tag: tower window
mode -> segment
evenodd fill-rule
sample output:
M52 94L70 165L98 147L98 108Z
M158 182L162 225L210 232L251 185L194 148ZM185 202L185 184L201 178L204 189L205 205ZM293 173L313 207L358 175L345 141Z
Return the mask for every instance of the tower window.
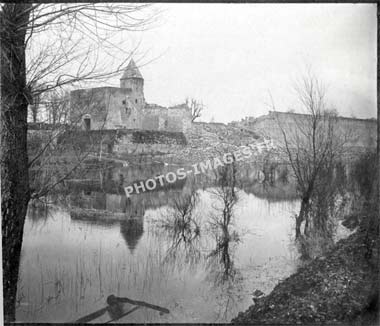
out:
M126 100L123 100L122 103L124 106L126 104Z
M138 100L136 98L135 101L136 105L138 102Z

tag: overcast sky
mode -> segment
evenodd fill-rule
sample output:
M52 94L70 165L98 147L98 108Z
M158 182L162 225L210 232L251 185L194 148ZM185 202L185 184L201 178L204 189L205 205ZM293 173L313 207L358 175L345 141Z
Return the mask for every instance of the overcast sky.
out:
M278 110L299 109L292 86L308 65L327 87L331 106L335 107L341 115L367 118L376 116L376 5L372 4L220 4L163 4L158 6L163 10L162 17L156 27L142 34L140 50L144 55L143 60L137 53L136 62L142 64L153 58L157 59L141 68L145 83L145 95L147 102L168 105L180 103L188 96L202 101L207 108L201 120L226 122L250 116L256 117L268 113L271 92Z

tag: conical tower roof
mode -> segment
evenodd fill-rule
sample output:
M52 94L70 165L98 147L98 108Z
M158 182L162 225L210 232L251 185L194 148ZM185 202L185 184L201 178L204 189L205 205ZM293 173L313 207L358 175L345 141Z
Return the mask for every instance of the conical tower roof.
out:
M131 59L128 65L121 78L122 79L136 78L143 79L143 78L133 59Z

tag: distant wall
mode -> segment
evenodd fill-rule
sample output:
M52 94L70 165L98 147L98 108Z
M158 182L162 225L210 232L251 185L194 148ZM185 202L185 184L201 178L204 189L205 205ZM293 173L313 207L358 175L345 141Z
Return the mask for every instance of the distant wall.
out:
M191 127L192 121L191 109L189 108L185 105L180 105L174 107L168 108L168 126L166 130L171 131L179 130L183 132L185 132Z
M142 112L142 129L147 130L162 130L164 122L167 120L167 108L157 106L154 106L150 107L145 107Z
M156 105L147 105L142 112L142 129L147 130L158 130L176 132L186 132L191 126L191 109L183 105L167 108Z
M270 112L268 115L262 116L250 123L249 128L261 135L272 139L279 142L283 142L283 137L281 129L279 125L283 128L286 134L291 135L300 127L297 126L304 126L307 122L310 116L309 115L292 113L278 112ZM337 128L347 136L348 140L346 146L359 148L372 147L376 147L377 127L377 121L370 119L358 119L342 117L338 117L337 122Z

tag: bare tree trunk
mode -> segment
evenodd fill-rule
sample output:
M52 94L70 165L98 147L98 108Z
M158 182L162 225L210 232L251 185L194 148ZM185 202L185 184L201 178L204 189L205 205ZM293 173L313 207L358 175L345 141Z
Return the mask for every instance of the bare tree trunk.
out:
M309 233L310 229L310 219L308 214L306 214L305 219L304 234L307 237L308 236L310 232Z
M6 4L2 6L1 19L1 92L2 101L1 114L1 173L2 219L3 275L4 318L7 322L15 320L15 305L24 223L30 194L29 190L27 144L27 120L28 96L26 92L25 43L26 26L29 19L29 9L32 4Z
M38 108L37 107L34 103L32 106L31 104L32 117L33 123L37 123Z
M309 198L304 197L301 202L301 205L300 212L296 218L296 225L295 229L296 233L295 239L299 239L301 235L301 226L302 222L306 220L307 224L308 223L309 205ZM305 230L306 234L308 232L307 228L309 227L307 226L305 226Z
M377 190L377 208L376 206L378 218L379 220L380 219L380 119L380 99L378 95L377 100L377 163ZM380 10L378 6L377 8L377 14L378 20L380 17ZM379 95L380 88L379 81L377 84L377 89ZM377 69L377 70L378 75L380 70L379 68L379 64L378 62ZM380 32L380 28L379 23L377 27L378 29L378 33ZM377 50L379 51L380 49L380 45L378 41L378 46ZM378 224L379 226L379 221L378 219Z

